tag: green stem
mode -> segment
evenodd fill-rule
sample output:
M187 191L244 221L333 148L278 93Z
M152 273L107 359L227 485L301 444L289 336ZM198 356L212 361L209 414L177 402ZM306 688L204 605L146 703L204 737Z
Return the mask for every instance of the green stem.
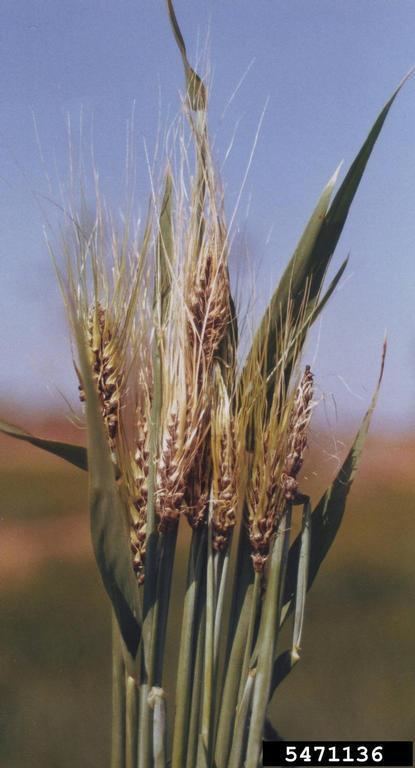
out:
M155 501L156 479L156 467L162 396L160 346L160 340L157 335L153 343L153 376L154 380L153 395L150 422L149 449L148 496L147 509L145 580L144 585L143 608L143 638L142 671L141 678L143 682L141 693L140 710L139 759L139 768L151 768L152 756L151 752L152 744L151 734L152 728L152 712L147 700L154 661L154 648L153 625L156 600L158 548L158 538Z
M297 654L301 647L304 620L305 606L307 595L309 564L310 559L311 537L311 526L312 514L310 501L307 497L303 507L303 514L299 562L297 578L297 586L295 598L293 640L292 652L294 657Z
M291 650L286 651L279 656L274 662L270 697L271 699L276 689L298 662L300 658L299 652L301 648L305 606L307 594L311 541L311 532L312 516L310 500L307 496L303 508L302 532L301 532L296 591L294 599L294 620L292 644ZM281 616L280 625L282 625L283 617L283 610Z
M161 535L161 550L157 581L157 591L155 609L153 617L153 627L152 634L153 638L152 655L152 665L150 679L151 685L162 687L162 681L164 654L166 637L168 614L170 601L173 569L178 530L177 523L174 528Z
M127 675L126 686L126 757L125 764L126 768L137 768L137 724L138 720L137 701L138 692L135 680L131 677Z
M228 662L231 655L233 645L240 621L240 616L245 610L245 602L247 593L254 579L254 572L250 555L251 549L246 523L246 511L244 510L243 516L241 522L239 534L235 572L234 577L233 592L229 624L228 641L226 657Z
M111 768L125 768L125 720L126 716L125 707L125 700L126 696L125 687L125 668L122 651L121 642L117 619L112 612L112 741Z
M197 763L197 767L203 768L206 764L210 765L212 705L214 682L214 642L215 600L216 589L214 567L214 554L212 546L212 534L211 515L212 499L210 501L207 548L206 615L204 669L203 697L201 731L201 737L199 741Z
M212 750L216 741L216 736L218 725L218 718L222 701L222 686L219 682L223 679L224 673L224 664L225 664L222 641L226 634L227 627L223 616L229 576L231 548L232 537L231 536L226 551L215 553L215 571L216 601L214 635L214 696L212 704L213 709L212 716Z
M271 686L271 681L276 644L280 621L281 604L286 564L288 553L291 522L291 506L287 505L286 512L280 523L276 536L272 552L265 597L257 645L258 651L258 661L256 671L255 683L247 749L246 768L257 768L260 758L266 713L269 701Z
M233 599L232 603L228 637L228 646L225 661L226 676L218 714L217 732L215 750L215 767L220 768L227 768L234 724L241 673L251 612L251 608L253 588L252 582L254 573L250 557L250 543L245 525L242 523L239 536L237 559L234 580Z
M205 619L206 607L204 595L201 595L198 604L198 615L197 624L198 626L196 656L194 670L189 729L187 749L187 759L186 764L187 768L192 768L196 763L201 709L204 662L205 630Z
M153 344L152 356L154 387L150 418L149 451L148 496L146 530L146 555L144 593L144 615L143 630L145 649L146 654L149 654L151 645L152 617L156 595L157 551L158 540L155 501L156 479L156 470L162 399L161 362L161 342L157 332Z
M166 716L165 699L163 690L158 687L154 687L152 690L154 712L153 721L153 742L154 768L166 768L166 756L165 752L166 732Z
M240 703L246 686L255 636L255 630L258 624L260 609L262 578L262 573L255 572L254 582L252 596L249 623L241 674L238 697L238 706Z
M151 710L148 702L149 688L148 683L143 683L140 687L138 738L138 764L137 768L146 768L151 765L151 734L150 730L151 724Z
M237 713L230 757L229 759L228 768L238 768L242 765L244 748L246 740L246 732L247 724L250 712L254 687L254 674L249 672L243 691Z
M215 580L217 593L216 606L214 624L214 657L215 669L217 668L220 640L223 633L222 619L224 606L229 569L230 557L230 547L231 543L230 541L225 552L216 553L215 558L217 567L216 572L217 575Z
M195 622L197 603L197 597L203 580L204 566L206 559L206 549L205 544L206 530L202 528L193 532L189 557L186 594L185 596L179 652L178 669L176 687L176 706L175 723L173 741L172 768L182 768L185 764L192 687L193 669L193 663L195 655Z

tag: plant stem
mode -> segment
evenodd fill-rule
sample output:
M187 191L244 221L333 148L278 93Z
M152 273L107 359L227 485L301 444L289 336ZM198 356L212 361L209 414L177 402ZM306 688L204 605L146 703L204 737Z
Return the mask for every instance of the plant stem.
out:
M151 751L151 735L150 731L151 723L151 710L148 702L149 688L148 683L143 683L140 687L139 716L138 733L138 761L137 768L146 768L151 765L150 759Z
M137 728L138 721L137 700L138 693L135 680L131 677L127 675L126 686L126 757L125 764L126 768L137 768L137 741L138 737Z
M113 612L112 614L112 741L111 768L125 768L125 732L126 724L125 699L126 695L125 688L125 668L122 651L120 634L117 620Z
M192 768L196 764L201 705L204 663L205 629L205 613L206 609L204 597L202 593L198 602L197 637L196 659L195 659L192 694L190 718L187 751L187 759L186 764L187 768Z
M282 595L288 551L291 522L291 506L287 505L286 511L280 523L276 536L271 556L271 560L257 646L258 650L258 660L257 665L247 749L246 768L257 768L260 757L265 719L270 696L271 680L276 644L280 621Z
M162 689L156 686L152 691L154 711L153 722L153 742L154 768L166 768L165 742L166 736L166 711L164 693Z
M157 587L156 602L153 619L153 626L152 635L153 639L151 672L150 681L151 685L162 687L162 677L167 624L171 590L174 561L178 530L177 523L174 528L161 535L161 549L157 582Z
M254 684L254 674L249 672L245 685L237 713L230 757L229 758L228 768L239 768L242 764L243 753L246 736L246 728L251 707Z
M237 559L235 571L233 597L228 637L228 646L225 661L226 676L219 709L215 750L215 767L220 768L227 768L235 717L240 680L251 610L253 587L252 582L254 573L250 557L250 545L245 525L242 523L239 536Z
M220 636L223 631L222 621L228 576L229 570L231 541L229 541L228 547L224 553L216 553L215 557L217 568L216 570L217 576L215 580L217 594L215 615L214 624L214 656L215 670L217 666L219 651Z
M300 552L294 613L293 644L292 651L295 656L301 646L306 599L307 594L311 539L311 517L312 517L310 500L307 498L303 507L303 513Z
M249 623L242 669L240 680L238 698L238 706L243 696L248 678L249 669L254 642L256 628L258 623L260 608L262 577L261 573L255 572L253 589L251 603Z
M298 662L300 658L299 652L301 647L306 597L307 597L309 562L310 558L311 538L311 529L312 517L310 500L307 496L303 508L303 515L299 554L296 591L294 599L294 620L292 644L291 650L287 651L279 655L274 662L271 686L270 699L272 697L277 687L291 671ZM281 611L281 616L280 625L282 625L283 617L283 611Z
M156 600L158 548L157 549L158 538L155 503L156 477L156 465L162 398L161 375L160 340L156 332L152 353L154 386L150 421L148 491L146 541L146 559L143 604L143 629L142 680L140 707L139 762L140 768L151 768L151 731L152 727L151 720L152 713L147 700L154 658L153 637L153 623Z
M206 530L202 528L193 532L191 542L188 566L187 585L184 604L176 686L176 710L173 743L172 768L184 768L186 755L189 715L191 700L193 669L193 664L195 656L195 621L197 605L197 599L200 587L203 580L204 566L206 559L206 549L205 544Z
M214 682L214 650L215 598L216 590L214 568L214 554L212 546L212 526L211 522L212 504L212 496L211 496L209 512L207 547L206 614L205 633L204 676L201 733L198 748L197 766L201 768L210 763L212 706Z
M177 524L173 529L160 536L159 547L157 582L155 593L155 602L151 613L152 617L151 644L149 649L147 691L152 694L156 691L162 689L162 681L164 654L173 569L178 527ZM158 694L155 698L155 704L152 708L147 700L140 725L148 734L147 738L143 737L142 752L143 756L151 751L149 734L152 717L157 714L159 719L157 724L153 721L153 745L157 745L157 758L154 754L155 766L162 766L164 758L164 740L165 734L160 734L161 721L165 729L165 702L160 703ZM148 762L145 766L150 766L152 762ZM150 760L148 756L144 759Z

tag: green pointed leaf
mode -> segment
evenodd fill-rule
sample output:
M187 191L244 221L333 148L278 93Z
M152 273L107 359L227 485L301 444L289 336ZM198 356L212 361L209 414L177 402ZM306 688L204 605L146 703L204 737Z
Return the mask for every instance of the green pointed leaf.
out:
M77 341L81 372L86 399L86 411L88 430L89 499L91 523L91 535L95 556L104 586L111 600L122 638L131 657L135 660L140 639L138 588L131 561L130 540L127 522L127 513L119 493L114 474L114 468L102 418L100 406L93 378L83 335L78 323L74 322L77 334Z
M328 209L333 189L337 179L339 169L338 168L325 187L291 259L266 310L255 336L242 373L242 382L250 375L252 362L262 358L261 351L267 343L266 366L266 377L270 376L270 389L272 389L273 379L271 373L275 367L278 354L278 338L281 327L285 320L289 301L294 296L297 300L293 314L295 318L302 299L307 281L309 277L315 245Z
M158 306L161 323L166 319L170 295L173 262L174 258L174 246L172 222L173 184L170 169L166 172L165 187L159 219L159 232L157 240L156 259L156 281L154 303Z
M344 261L332 280L329 285L322 298L316 301L314 307L311 311L309 316L306 318L304 332L306 333L307 331L316 320L326 305L333 294L342 277L348 264L349 258L348 256Z
M185 73L188 99L191 109L195 111L202 111L206 110L207 102L207 97L205 85L200 77L191 67L188 58L185 43L177 19L174 9L172 0L167 0L168 12L175 39L182 57Z
M329 264L342 232L353 200L374 146L395 98L413 70L411 70L394 92L380 113L362 147L351 166L332 203L327 210L336 175L332 178L324 191L295 252L266 311L256 335L242 375L249 375L250 366L248 361L260 359L258 351L267 343L266 372L269 377L269 391L273 389L275 363L279 356L278 343L279 328L285 317L289 298L293 300L293 317L297 316L307 290L308 302L313 304L318 297ZM296 359L289 359L287 365L288 379ZM301 344L295 346L295 358L297 359L301 349Z
M367 138L351 166L332 203L326 216L315 245L315 252L312 256L309 270L311 277L310 298L315 297L319 291L328 265L336 247L348 216L349 210L375 144L381 131L389 111L397 95L412 72L412 70L401 82L383 108L369 133Z
M294 336L291 342L291 346L285 350L286 354L285 362L285 378L288 384L290 378L291 372L298 356L299 352L303 347L308 330L316 320L326 305L333 294L348 264L348 256L335 275L323 296L320 300L318 298L309 303L306 315L298 331Z
M323 496L312 514L308 577L308 590L311 587L322 563L326 556L336 536L341 524L345 510L347 497L357 470L358 465L370 424L371 419L377 400L383 374L386 346L386 341L383 350L379 379L369 408L366 413L350 450L340 470L335 479ZM290 548L284 594L284 608L282 616L282 622L292 609L294 601L301 548L301 535L299 535Z
M2 420L0 420L0 432L15 438L29 443L61 458L81 469L88 470L87 455L87 450L82 446L72 444L58 441L49 440L37 437L16 426Z

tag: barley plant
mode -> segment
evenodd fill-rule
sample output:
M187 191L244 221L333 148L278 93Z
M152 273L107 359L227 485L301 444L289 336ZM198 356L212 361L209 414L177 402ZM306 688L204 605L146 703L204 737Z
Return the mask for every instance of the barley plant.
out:
M384 107L334 197L337 172L327 183L249 346L239 333L236 303L232 296L227 262L231 236L225 220L223 194L212 157L207 124L207 86L191 67L172 3L168 0L169 17L184 65L186 84L182 127L176 131L179 150L169 161L159 193L155 184L145 228L139 236L127 215L121 235L104 205L98 199L95 220L86 230L82 218L73 211L58 254L51 243L74 343L76 372L88 430L88 448L41 439L2 421L1 431L47 450L88 472L91 531L94 554L113 613L112 768L256 768L260 765L263 739L281 738L266 714L272 697L300 659L306 597L339 528L377 396L377 390L341 469L316 506L301 490L301 473L315 401L313 371L300 360L306 335L334 291L346 267L345 261L324 292L324 279L370 155L399 87ZM187 570L178 650L166 646L167 621L178 622L178 616L169 616L175 558L184 558L183 547L176 549L179 526L187 528ZM279 628L288 621L292 627L290 648L280 649ZM178 670L175 691L165 690L166 664Z

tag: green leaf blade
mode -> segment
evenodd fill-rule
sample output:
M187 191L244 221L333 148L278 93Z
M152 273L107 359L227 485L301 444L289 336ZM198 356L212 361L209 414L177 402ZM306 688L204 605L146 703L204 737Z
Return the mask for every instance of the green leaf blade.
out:
M334 481L326 491L311 516L311 530L307 590L311 588L322 563L330 549L340 527L345 511L347 497L353 482L376 404L383 375L386 350L386 341L383 350L379 377L373 397L352 445L344 462ZM292 608L295 593L301 548L301 535L299 535L290 548L284 594L284 609L282 617L283 622Z
M285 312L289 299L293 299L293 316L296 317L307 290L307 300L311 309L317 302L327 270L343 230L354 198L374 147L382 129L392 104L406 81L414 72L415 67L403 79L381 111L343 181L331 204L329 202L338 171L325 188L291 260L288 265L265 313L255 337L242 374L242 379L249 375L250 368L249 361L259 359L258 350L267 345L266 357L270 391L272 391L275 365L278 358L278 335L280 319L285 317ZM306 331L286 363L287 383L306 337ZM311 311L310 320L314 316Z
M85 471L88 469L87 451L85 447L64 442L45 439L37 437L17 426L0 419L0 432L16 439L21 440L50 453Z
M392 104L406 81L412 75L412 69L397 87L379 114L359 152L358 153L331 204L316 242L315 249L314 267L312 271L312 282L310 290L311 299L318 294L327 268L341 235L349 213L350 208L362 178L373 149L380 134Z
M190 106L193 111L205 111L207 104L207 97L206 88L201 78L190 65L187 54L186 46L175 12L172 0L167 0L168 13L174 36L182 58L186 81L188 101Z
M309 220L291 259L284 272L272 301L274 312L279 307L286 305L290 297L302 300L313 262L317 242L326 219L333 191L337 181L341 166L340 164L323 190L315 208Z
M270 378L270 389L274 378L270 375L275 367L278 350L278 338L281 324L286 316L288 306L290 299L294 299L295 303L293 314L295 316L302 302L310 272L310 267L316 243L327 213L331 197L337 178L339 170L338 168L323 190L292 257L289 262L266 310L256 333L241 376L241 384L243 388L251 374L253 362L261 357L261 349L267 344L266 365L266 376Z
M154 297L154 301L158 311L161 323L165 321L168 311L171 289L173 262L174 264L174 242L172 216L173 194L173 179L169 168L166 173L164 191L159 218L159 229L157 241L156 256L156 281Z

